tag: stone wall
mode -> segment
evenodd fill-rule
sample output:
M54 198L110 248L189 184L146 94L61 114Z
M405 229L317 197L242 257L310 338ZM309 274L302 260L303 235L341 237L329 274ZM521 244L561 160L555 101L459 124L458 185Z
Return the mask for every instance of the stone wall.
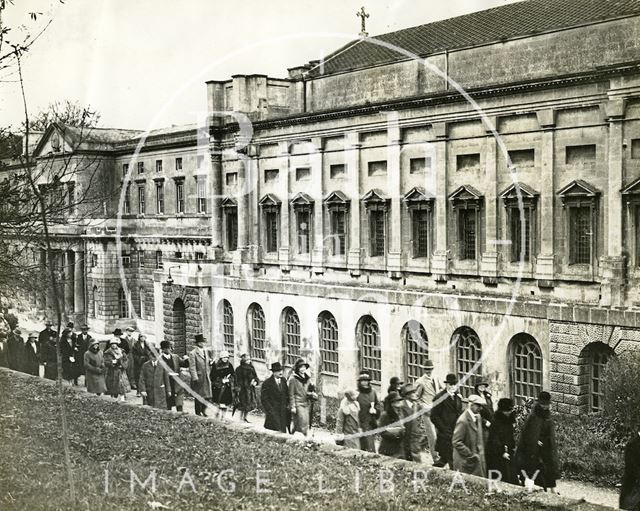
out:
M194 336L199 333L203 333L203 319L202 302L199 289L169 284L163 284L164 339L175 343L175 354L184 355L194 347ZM183 301L185 314L184 321L186 336L181 330L181 321L174 309L174 305L177 299Z

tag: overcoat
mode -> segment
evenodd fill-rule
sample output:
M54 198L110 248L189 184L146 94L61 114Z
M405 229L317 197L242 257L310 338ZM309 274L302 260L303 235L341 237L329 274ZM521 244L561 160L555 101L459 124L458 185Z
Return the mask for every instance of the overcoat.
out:
M44 374L46 379L56 380L58 373L57 363L56 342L55 340L50 340L45 346L42 354L45 367Z
M256 388L259 382L256 371L252 363L242 363L242 361L235 371L235 383L238 394L238 410L249 412L256 408L257 404L256 393ZM255 385L251 384L255 381Z
M171 371L169 371L170 381L170 396L174 399L170 402L172 406L181 407L183 406L185 390L177 380L185 381L181 376L181 367L186 366L187 362L182 363L179 356L171 353L169 357L162 353L161 358L167 364ZM189 378L187 378L185 383L189 383Z
M619 503L620 509L632 511L640 511L640 434L638 434L626 445L625 452L625 464Z
M306 435L310 425L310 401L313 394L310 388L311 382L308 376L302 376L294 372L290 377L288 381L289 402L290 410L296 410L292 416L294 427L293 432L298 431Z
M426 433L423 417L424 406L419 402L412 403L407 401L400 412L401 417L409 420L404 423L405 429L404 444L406 459L410 461L420 462L422 458L421 454L423 449Z
M554 424L550 417L549 410L544 410L537 403L527 419L523 427L517 449L516 455L518 474L523 469L530 478L539 470L538 474L535 480L535 484L544 488L555 488L556 480L559 476L559 467Z
M39 376L40 355L38 351L38 346L36 342L32 342L34 343L28 342L24 345L22 352L22 359L21 370L26 373L36 376Z
M357 400L360 407L359 418L362 431L366 432L377 428L379 418L382 411L382 404L378 397L377 393L372 387L364 388L358 385L358 395ZM373 435L363 435L360 439L360 449L375 453L375 439ZM373 402L374 414L370 411Z
M138 382L139 381L141 369L144 363L149 360L149 354L146 346L146 342L138 339L133 344L131 348L131 354L133 361L133 373L134 381Z
M117 359L111 347L104 352L104 361L106 368L105 381L109 394L113 396L124 395L131 390L131 388L126 373L128 365L128 355L121 350L120 351L121 356Z
M171 386L169 372L159 363L153 360L149 360L142 365L138 382L138 391L147 393L146 400L146 404L152 407L166 409L167 407L167 400L171 391Z
M78 373L85 374L84 361L84 355L87 351L89 347L92 340L92 336L87 333L86 336L80 333L76 335L76 345L78 349L78 356L76 359L76 363L78 366Z
M11 369L19 371L21 370L21 364L22 354L24 347L24 341L20 335L13 332L8 333L7 348L7 355L9 367Z
M87 350L84 355L83 359L85 374L85 384L89 393L100 394L106 393L107 389L105 381L105 372L104 355L101 349L94 353L92 350Z
M378 453L384 455L400 459L406 459L405 442L404 444L405 428L403 424L394 424L400 419L397 415L389 413L385 411L380 418L379 425L381 428L385 428L380 434L382 439L379 448Z
M474 420L469 411L465 411L457 420L452 438L453 454L453 469L465 473L475 475L482 477L487 477L484 447L483 419L479 413Z
M266 379L262 385L261 392L261 401L265 414L265 421L264 428L285 433L290 422L290 413L288 401L288 387L284 377L280 377L280 385L279 387L274 376L272 376Z
M455 426L458 418L462 412L462 402L459 394L450 395L445 388L434 397L434 403L430 415L431 421L435 427L437 432L436 449L442 459L448 462L452 459L452 438Z
M194 391L199 394L202 398L209 399L212 397L210 374L210 360L209 353L205 350L195 347L189 354L189 368L191 379L191 386Z
M219 404L230 405L233 403L233 399L235 372L232 364L228 361L225 363L219 360L212 365L210 377L212 385L212 401Z
M40 348L43 353L45 350L50 338L51 334L55 334L55 332L51 327L47 327L39 333L38 338L38 343Z
M76 361L79 356L79 351L76 345L75 338L75 334L70 329L66 329L61 333L60 344L60 349L62 361L62 368L63 378L66 380L72 380L76 378L80 375Z
M360 425L359 414L360 408L357 401L353 402L349 401L345 396L340 404L336 418L336 433L347 436L356 434L362 431ZM356 437L344 439L344 446L355 449L360 449L360 437L356 436Z
M494 419L489 429L488 440L486 446L486 456L488 476L494 479L498 477L489 471L499 471L502 481L513 484L518 484L518 479L514 464L515 458L514 420L511 416L507 416L500 412L494 413ZM509 454L510 459L503 458L505 453Z

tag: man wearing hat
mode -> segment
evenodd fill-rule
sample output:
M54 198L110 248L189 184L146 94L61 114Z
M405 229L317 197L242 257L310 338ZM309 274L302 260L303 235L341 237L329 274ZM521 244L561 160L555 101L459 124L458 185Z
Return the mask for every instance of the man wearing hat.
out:
M455 374L449 373L445 379L445 388L436 395L433 401L430 418L436 429L437 434L436 445L436 450L438 454L438 461L434 463L434 466L443 467L448 464L452 469L453 455L452 438L456 422L462 411L462 401L457 389L458 380Z
M403 405L400 411L400 416L408 420L405 424L405 433L404 440L406 459L410 461L422 462L422 453L426 435L423 419L424 415L424 407L418 398L418 389L415 384L408 383L403 385L400 391L400 395L404 400Z
M142 367L149 359L149 348L146 341L146 337L144 334L140 334L137 339L133 344L131 348L131 353L133 360L133 379L136 383L139 380Z
M118 344L119 345L120 345L122 334L123 336L122 330L119 328L115 328L112 335L113 335L113 339L111 340L117 340ZM109 347L110 343L108 341L104 347L105 352Z
M167 409L168 398L171 391L171 384L169 372L159 362L157 358L150 354L149 360L144 363L141 369L138 384L139 391L143 398L143 404L156 408L163 409Z
M432 404L435 397L439 390L439 386L432 375L435 364L429 359L424 362L423 368L424 370L423 375L416 380L417 394L418 401L422 404L424 411L422 418L425 435L423 443L423 450L429 450L434 463L438 462L438 457L436 447L436 430L431 420L430 416Z
M195 347L189 354L189 368L191 379L191 387L198 395L194 397L195 403L195 415L207 416L205 411L207 406L204 400L210 400L212 396L210 376L211 360L208 352L205 348L205 339L202 334L196 334L194 338Z
M554 423L551 417L551 395L545 391L541 391L531 413L524 424L516 453L516 461L519 475L523 469L527 478L533 479L535 484L546 490L556 488L556 481L559 477L559 466Z
M62 361L62 374L63 378L71 383L77 384L77 380L79 375L78 365L76 361L79 357L79 351L76 342L76 336L73 330L74 326L74 322L68 322L61 335L60 340L60 350Z
M494 417L494 408L492 398L492 394L489 389L490 386L489 379L483 376L479 376L475 378L474 387L474 393L485 399L486 403L480 412L483 419L485 428L488 428L493 421Z
M10 370L11 369L18 371L22 371L22 362L24 346L24 340L20 329L17 327L8 335L7 348L7 356Z
M38 333L34 332L30 332L27 341L22 352L22 371L30 375L39 376L40 358L40 352L37 343Z
M47 319L45 321L45 329L40 332L38 336L38 340L39 350L42 354L45 352L51 333L55 333L52 327L53 324L51 320Z
M405 423L399 424L401 411L404 405L404 400L398 391L392 391L385 397L384 411L380 417L379 426L384 429L381 433L381 442L379 448L379 454L400 459L406 459L405 437L406 433Z
M263 408L265 412L265 419L264 428L285 433L290 421L287 383L283 377L283 368L280 362L273 362L271 366L272 375L263 382L261 390L261 400Z
M186 361L182 362L179 356L173 353L173 342L166 340L160 342L161 356L161 361L165 363L170 377L170 388L167 400L167 409L171 410L174 406L179 413L183 411L184 390L178 381L180 379L180 368L187 365Z
M453 454L453 469L457 471L482 477L487 477L484 447L484 442L483 421L479 411L486 405L485 399L475 394L471 394L468 399L468 408L457 420L452 438Z
M88 327L85 323L81 327L81 332L78 334L76 334L76 344L78 348L79 359L77 360L79 367L78 373L83 375L85 374L84 363L84 355L88 349L93 339L91 335L88 332Z
M357 382L358 398L357 398L360 408L359 416L361 429L364 435L360 438L360 445L362 450L372 452L376 452L374 435L366 433L377 428L377 422L380 417L382 410L382 405L375 390L371 386L371 377L368 371L362 370L359 374Z
M125 332L121 339L121 349L129 356L130 362L127 368L127 377L131 383L132 389L137 390L137 386L138 380L135 374L135 365L131 355L131 350L133 345L135 341L133 335L135 329L129 325L125 330Z
M98 339L90 338L87 351L85 353L83 358L85 377L85 384L88 392L93 394L100 395L107 392L105 380L105 375L106 369L104 361L104 355L100 348L100 343Z
M299 431L306 436L310 425L310 405L312 401L317 399L317 395L311 389L311 383L308 371L309 365L304 359L300 358L294 363L294 370L288 381L289 403L294 425L293 432Z
M515 440L514 433L515 417L513 400L508 398L503 398L498 401L498 407L490 427L486 447L486 456L488 475L489 479L500 479L501 481L513 484L519 484L518 478L515 470L514 463Z

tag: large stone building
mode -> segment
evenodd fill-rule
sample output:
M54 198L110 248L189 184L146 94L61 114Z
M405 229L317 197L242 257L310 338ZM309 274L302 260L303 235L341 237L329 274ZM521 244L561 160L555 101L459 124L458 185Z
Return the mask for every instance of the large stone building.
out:
M490 376L496 393L522 399L550 389L561 412L578 413L601 409L601 371L609 357L640 345L640 2L636 0L530 0L379 36L376 41L355 40L320 61L289 69L288 79L246 74L205 84L212 123L208 127L186 126L144 133L94 129L89 151L99 151L105 170L122 192L104 210L121 213L118 220L92 221L76 234L77 254L66 256L78 268L66 302L70 315L85 316L92 329L105 332L130 322L157 339L173 339L184 353L196 332L204 331L215 349L250 352L262 376L271 362L282 358L289 366L300 353L314 359L325 396L354 386L359 369L368 369L383 392L391 375L416 378L427 355L435 363L437 376L474 371ZM61 127L52 125L38 145L38 158L56 157L49 140Z

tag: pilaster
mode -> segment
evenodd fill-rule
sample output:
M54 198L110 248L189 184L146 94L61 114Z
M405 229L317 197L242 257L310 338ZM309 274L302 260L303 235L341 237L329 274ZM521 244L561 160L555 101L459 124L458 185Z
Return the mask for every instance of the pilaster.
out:
M498 204L497 197L497 141L492 131L487 126L487 137L485 141L486 150L485 151L485 179L486 187L484 188L485 198L485 240L481 263L480 272L485 282L495 282L498 272L498 257L496 244L499 238L498 234L497 211ZM497 124L496 118L490 118L491 129Z
M209 258L216 260L221 256L222 250L222 214L220 205L222 192L222 175L223 171L221 143L213 136L209 138L209 151L211 162L210 191L209 189L211 213L210 217L211 227L211 242Z
M539 285L543 284L547 287L553 284L555 272L554 238L555 226L555 173L554 169L555 137L555 111L551 109L537 111L538 122L542 130L540 157L539 161L540 171L540 197L539 201L540 213L540 246L539 253L536 259L536 277Z
M277 194L282 203L280 209L280 244L278 252L278 261L282 271L290 271L290 238L289 189L291 176L289 148L289 142L279 142L279 173L278 190Z
M349 247L347 265L352 275L360 275L361 262L360 225L360 152L361 146L359 132L350 132L345 135L345 161L347 169L349 186L348 189L348 196L350 200Z
M398 277L401 270L401 209L402 205L401 198L401 174L400 165L401 143L401 131L399 126L397 120L390 116L387 125L387 187L391 203L389 220L388 224L390 233L389 248L387 258L387 269L392 277Z
M322 176L323 166L323 141L321 137L315 137L310 141L315 150L309 155L309 160L311 171L311 187L309 193L314 202L312 216L313 220L312 251L312 271L317 274L324 273L324 242L323 213L323 180Z
M435 138L433 142L435 159L432 163L432 167L435 172L435 248L432 263L432 269L434 276L437 281L446 281L449 271L448 230L448 205L447 190L448 168L447 139L448 135L446 123L435 123L432 128Z

